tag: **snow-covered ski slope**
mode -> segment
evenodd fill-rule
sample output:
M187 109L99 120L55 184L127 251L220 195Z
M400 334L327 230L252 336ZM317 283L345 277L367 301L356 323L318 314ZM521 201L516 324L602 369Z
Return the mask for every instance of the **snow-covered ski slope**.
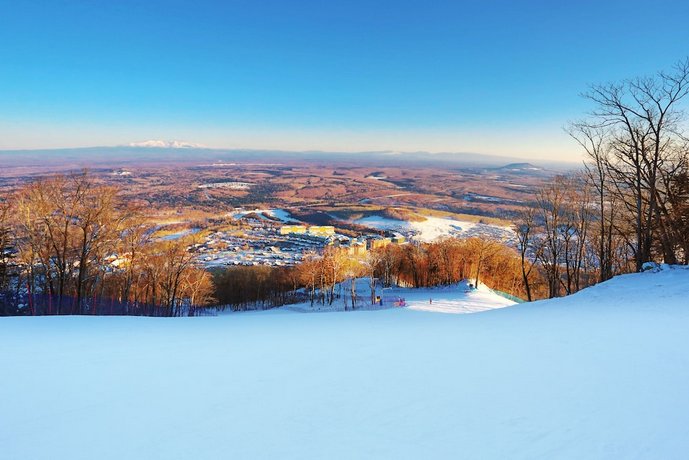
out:
M457 314L474 313L515 305L514 301L502 297L480 283L478 289L471 289L467 280L452 286L433 288L421 288L417 289L397 287L381 289L380 287L376 288L376 294L384 299L382 308L392 308L391 299L404 299L406 308L414 310ZM331 305L321 305L316 303L312 307L309 302L282 307L286 310L300 312L317 312L344 311L344 301L339 299ZM370 293L369 278L361 278L356 281L356 295L362 300L357 308L362 309L382 309L377 306L370 307ZM350 296L350 280L341 283L337 291L344 295Z
M283 311L178 319L83 317L0 318L0 459L54 459L379 459L685 459L689 447L689 270L673 270L623 276L565 299L526 304L469 315L450 315L405 309L319 314L301 314Z
M475 313L514 305L515 302L502 297L480 284L478 289L470 289L467 282L462 282L457 286L429 289L409 289L401 290L400 295L404 297L409 309L424 311L446 313ZM395 293L400 289L390 289L389 293Z

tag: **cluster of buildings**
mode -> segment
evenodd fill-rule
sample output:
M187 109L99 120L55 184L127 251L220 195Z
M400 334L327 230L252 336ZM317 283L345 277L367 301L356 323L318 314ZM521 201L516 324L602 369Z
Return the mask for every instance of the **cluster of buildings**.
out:
M370 250L384 247L390 244L400 244L406 241L402 234L391 237L352 238L337 233L334 226L310 226L301 224L289 225L278 225L262 220L249 218L245 221L250 225L238 231L211 231L205 237L203 242L194 245L193 251L198 254L199 261L207 267L246 265L288 266L297 264L308 254L319 253L329 246L340 248L353 256L363 256Z
M324 237L328 237L335 236L335 226L317 226L295 225L282 225L278 231L280 235L299 234L305 234L315 236Z
M280 235L269 227L255 226L238 232L213 231L207 235L204 242L197 245L194 249L199 255L199 260L208 267L232 265L253 265L286 266L294 265L302 260L307 253L320 252L328 243L327 239L305 234L301 235L297 234Z
M239 182L233 181L231 182L221 182L207 183L199 185L198 184L198 188L203 189L212 189L227 188L233 190L247 190L255 184L244 182Z
M278 230L279 235L307 235L328 238L328 245L333 245L341 247L353 256L359 256L364 255L370 250L384 247L390 244L402 244L406 242L406 238L402 235L396 234L392 237L377 237L358 239L360 238L350 238L340 235L336 235L335 226L317 226L295 225L282 225Z
M346 245L340 245L349 255L356 256L363 256L369 251L385 247L391 244L403 244L407 242L406 238L402 235L397 234L392 237L353 238L348 241Z

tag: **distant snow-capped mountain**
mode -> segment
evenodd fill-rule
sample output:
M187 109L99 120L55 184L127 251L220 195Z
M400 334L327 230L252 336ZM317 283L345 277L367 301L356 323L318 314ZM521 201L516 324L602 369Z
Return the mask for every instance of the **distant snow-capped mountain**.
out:
M138 147L161 148L207 148L205 145L201 144L177 140L168 141L164 140L146 140L148 141L134 142L127 145L130 147Z
M496 169L507 171L518 172L537 171L542 171L545 169L526 162L521 163L512 163L501 167Z

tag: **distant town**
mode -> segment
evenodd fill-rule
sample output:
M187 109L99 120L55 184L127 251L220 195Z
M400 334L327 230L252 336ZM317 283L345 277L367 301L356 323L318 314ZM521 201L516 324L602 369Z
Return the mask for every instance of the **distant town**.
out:
M241 231L209 231L202 242L193 244L191 250L198 254L198 260L207 267L230 265L247 265L292 266L303 260L306 255L320 253L327 245L341 248L352 255L364 255L369 250L386 246L390 244L407 244L407 238L399 233L389 232L392 236L370 235L357 238L337 233L335 226L325 226L294 224L280 224L255 216L246 215L241 217L245 225Z

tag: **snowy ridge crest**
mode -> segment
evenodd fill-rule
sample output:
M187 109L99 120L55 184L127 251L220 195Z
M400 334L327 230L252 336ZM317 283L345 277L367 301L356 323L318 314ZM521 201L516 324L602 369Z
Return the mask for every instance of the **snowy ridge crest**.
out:
M157 148L170 148L174 149L197 148L209 148L202 144L178 140L145 140L147 141L135 142L127 144L127 146L132 147Z

